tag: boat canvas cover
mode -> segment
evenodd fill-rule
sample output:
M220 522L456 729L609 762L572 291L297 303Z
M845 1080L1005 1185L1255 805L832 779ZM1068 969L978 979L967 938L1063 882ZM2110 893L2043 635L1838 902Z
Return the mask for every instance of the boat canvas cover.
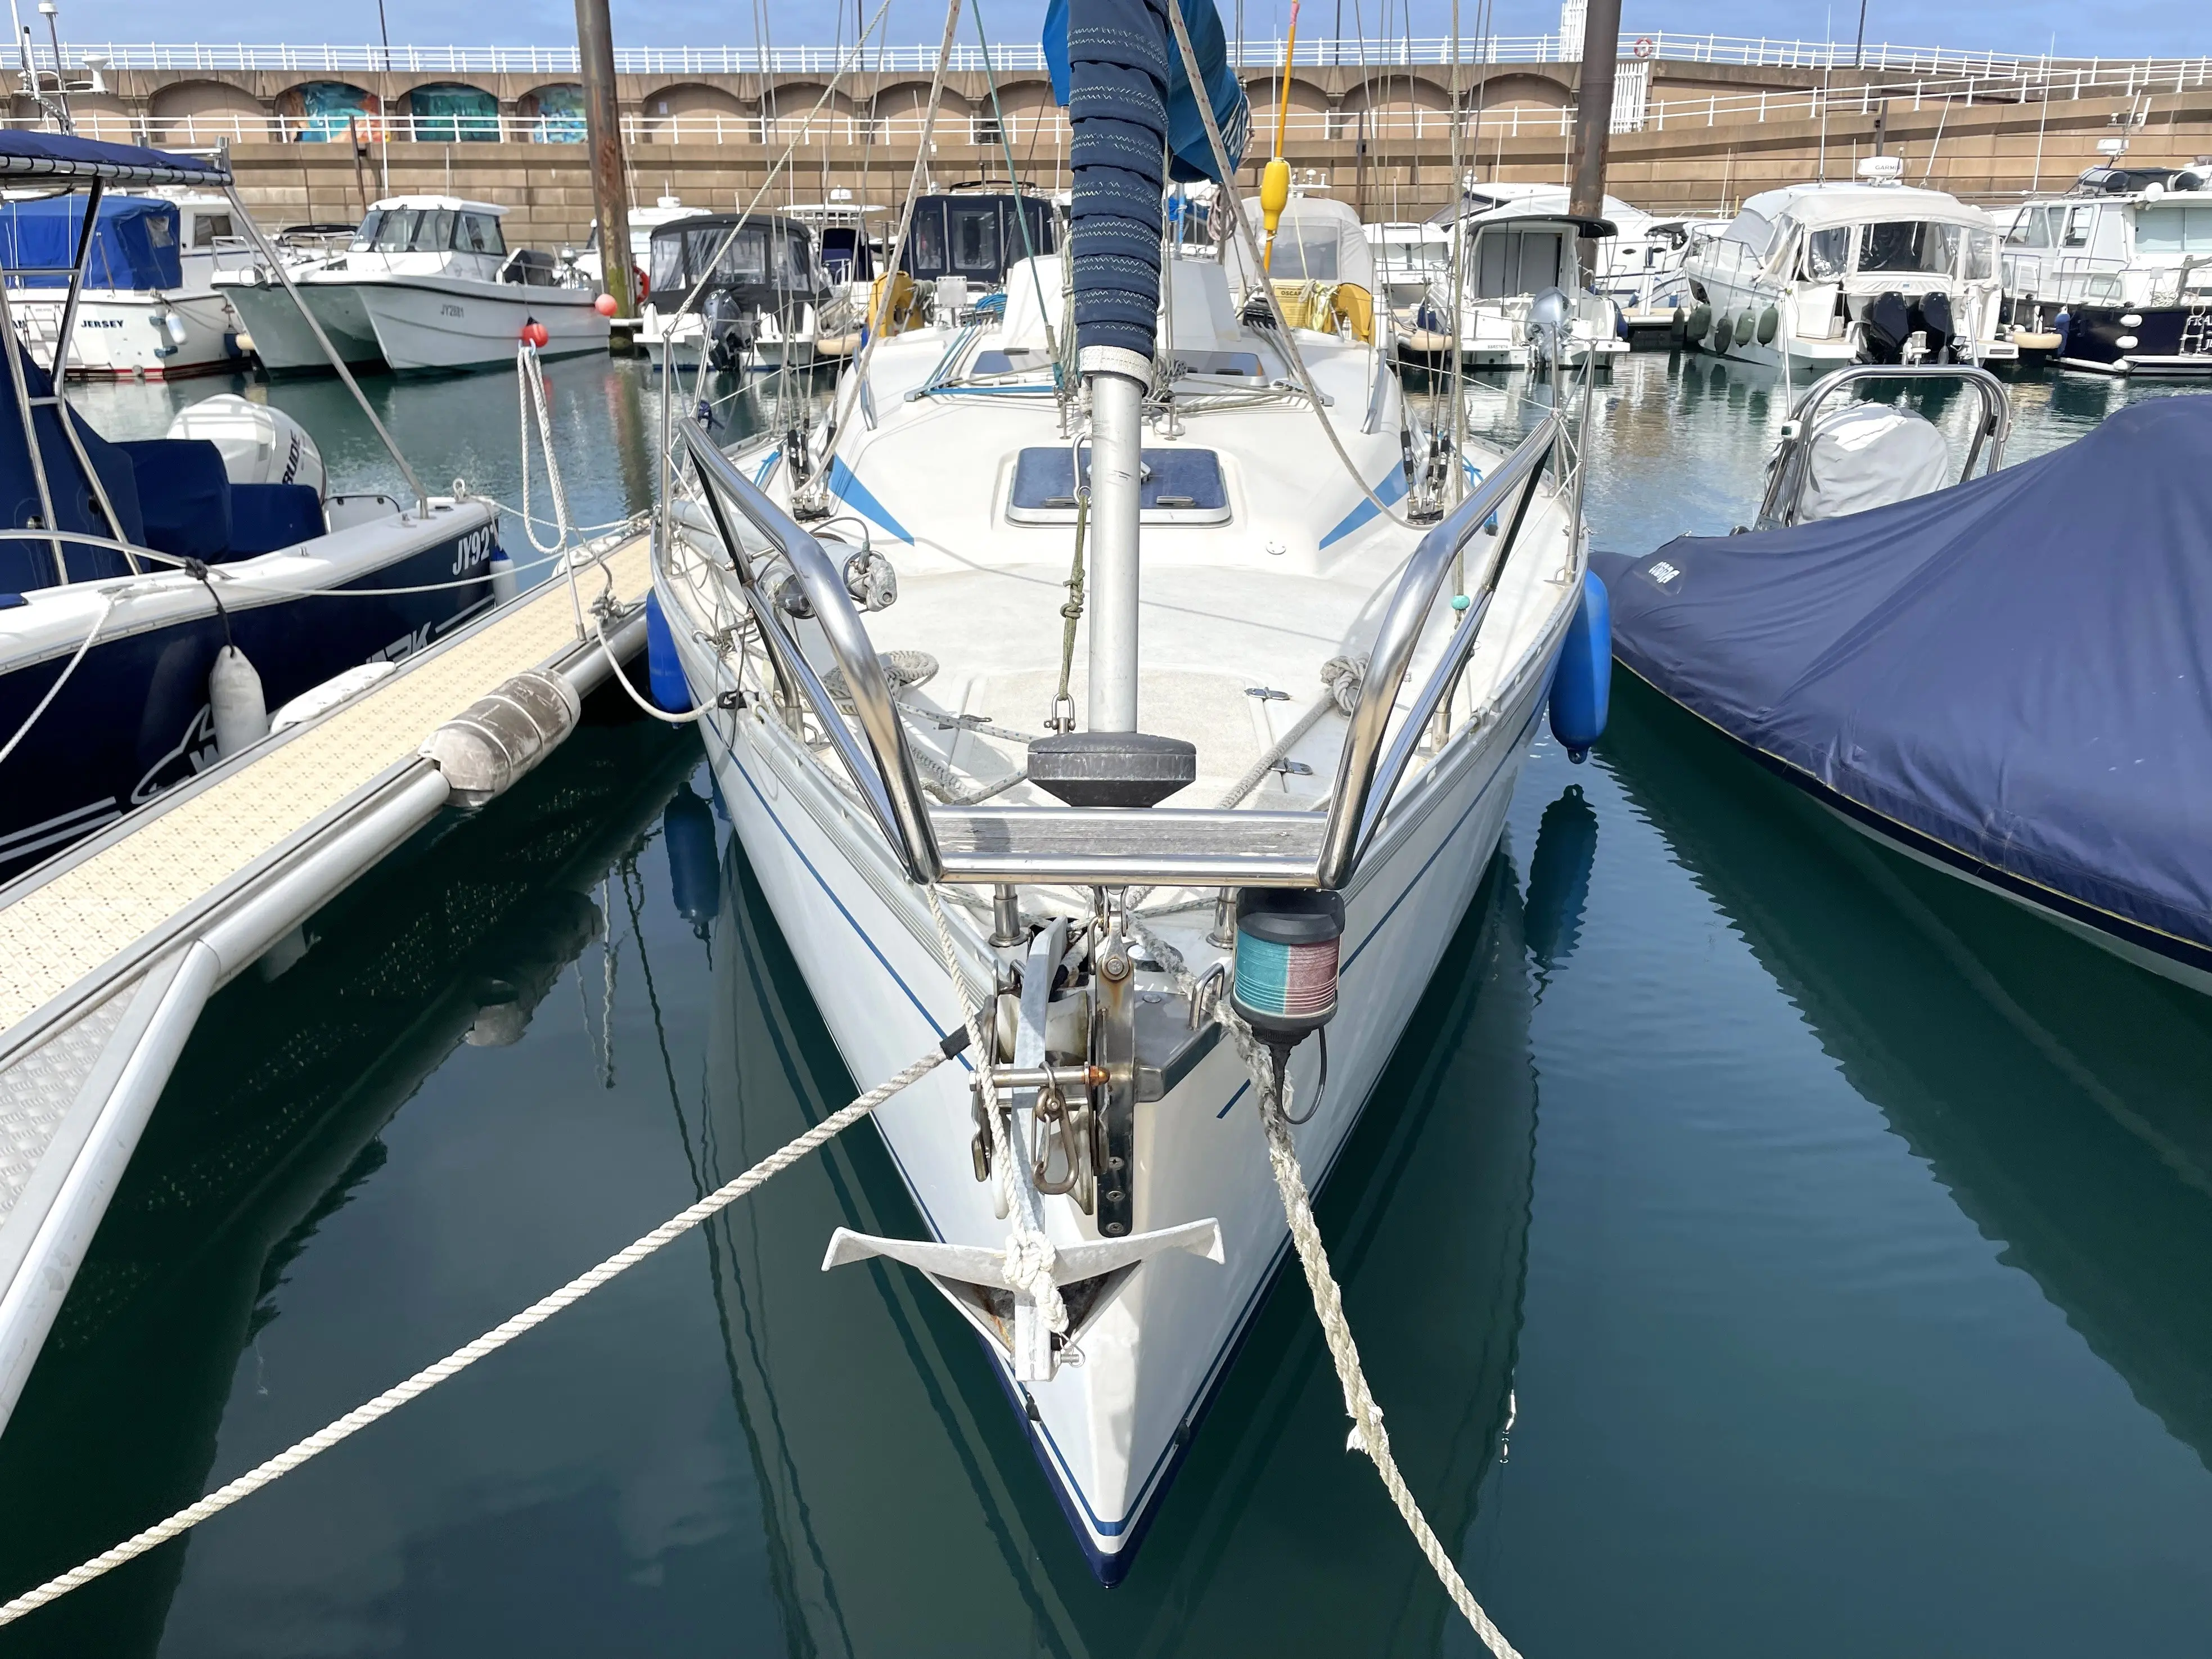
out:
M2212 397L2179 395L2135 404L2067 448L1969 483L1865 513L1766 533L1679 539L1644 558L1599 554L1595 565L1611 592L1616 655L1635 674L1855 815L1877 818L1971 861L1998 884L2090 921L2118 917L2141 944L2193 961L2212 943L2212 499L2202 476L2212 444Z
M88 289L139 290L179 289L183 282L179 253L179 214L174 204L155 198L110 196L102 198L84 273ZM22 288L66 288L83 223L87 195L75 194L0 204L0 263Z

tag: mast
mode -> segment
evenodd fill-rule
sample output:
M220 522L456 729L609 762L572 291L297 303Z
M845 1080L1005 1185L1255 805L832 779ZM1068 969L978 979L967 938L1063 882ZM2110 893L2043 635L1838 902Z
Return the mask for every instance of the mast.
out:
M1165 15L1157 0L1073 0L1068 26L1073 197L1071 215L1078 368L1090 397L1091 416L1087 726L1094 733L1138 732L1139 548L1143 402L1152 380L1161 281L1160 204L1165 185L1169 66Z

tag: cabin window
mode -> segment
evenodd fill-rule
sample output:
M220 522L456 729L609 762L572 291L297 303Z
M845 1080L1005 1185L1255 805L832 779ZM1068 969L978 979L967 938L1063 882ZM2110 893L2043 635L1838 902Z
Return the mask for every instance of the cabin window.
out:
M910 247L906 261L914 275L926 278L941 274L946 270L942 204L932 200L915 204L909 235Z
M349 251L356 252L368 251L376 246L383 215L382 210L373 210L366 216L349 245Z
M1865 226L1857 268L1861 272L1948 274L1956 270L1963 227L1922 221L1879 222Z
M2046 248L2053 245L2050 209L2031 208L2023 210L2015 219L2006 238L2007 246Z
M1808 276L1816 280L1839 278L1849 267L1851 230L1850 226L1838 226L1813 232L1807 240L1806 270Z
M1995 278L1996 262L1996 240L1993 232L1969 231L1966 237L1966 255L1964 276L1967 281L1987 281Z
M684 266L683 237L679 234L655 235L652 242L649 269L650 289L656 295L682 290L688 284Z
M2195 254L2212 253L2212 204L2162 203L2138 209L2136 222L2136 245L2138 252Z
M202 214L195 216L192 234L192 246L196 248L213 248L218 238L228 240L234 235L231 216L227 214Z
M2085 205L2072 208L2067 215L2063 246L2069 248L2085 247L2090 241L2095 222L2095 208Z
M506 252L498 221L495 216L474 213L465 213L460 216L460 228L457 246L460 251L502 257Z
M998 206L995 202L969 205L951 204L948 208L952 249L951 264L957 270L969 274L995 277L1000 269Z
M1775 233L1774 225L1759 213L1747 209L1741 212L1724 234L1725 240L1745 244L1762 259L1771 247Z
M1304 229L1285 225L1276 236L1268 274L1273 280L1338 282L1338 234L1333 227L1311 226Z
M175 245L174 221L166 215L150 215L144 220L149 245L155 248L165 248Z
M1478 234L1468 261L1472 298L1490 299L1529 294L1559 284L1565 233L1554 230L1506 230L1487 228Z
M690 282L710 280L720 283L763 284L768 281L769 256L764 227L750 224L741 228L715 264L715 252L730 233L726 225L686 232L686 263Z

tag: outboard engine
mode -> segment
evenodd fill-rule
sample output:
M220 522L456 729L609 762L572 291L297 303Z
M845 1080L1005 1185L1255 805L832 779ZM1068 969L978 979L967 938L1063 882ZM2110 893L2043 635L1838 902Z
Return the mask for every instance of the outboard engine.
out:
M727 290L711 291L701 309L709 367L726 373L739 370L755 337L757 319L753 310Z
M1805 479L1796 518L1799 523L1844 516L1929 493L1947 484L1950 453L1942 432L1923 416L1893 405L1864 401L1820 416L1809 437Z
M1917 308L1921 325L1925 333L1928 351L1927 361L1933 362L1955 361L1957 355L1954 349L1955 325L1949 296L1939 290L1923 295Z
M1906 343L1912 331L1911 311L1901 293L1893 290L1880 295L1867 305L1861 317L1864 357L1867 362L1880 363L1901 362Z

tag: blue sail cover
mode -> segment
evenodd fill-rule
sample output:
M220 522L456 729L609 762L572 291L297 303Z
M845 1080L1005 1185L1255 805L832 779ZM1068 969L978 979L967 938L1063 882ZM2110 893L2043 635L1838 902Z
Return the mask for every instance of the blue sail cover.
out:
M1078 349L1111 345L1152 358L1158 302L1162 198L1165 174L1185 181L1218 178L1212 148L1173 33L1165 0L1050 0L1042 41L1057 100L1070 110L1072 186L1071 239ZM1240 164L1250 118L1243 90L1228 63L1224 33L1212 0L1182 0L1186 25L1231 167Z
M144 290L180 289L179 212L173 204L155 198L103 196L83 277L87 288ZM66 288L84 220L88 195L74 194L0 204L0 264L24 288Z
M2204 483L2212 447L2212 397L2182 395L2133 404L2070 447L1990 477L1880 509L1768 533L1678 540L1644 558L1601 554L1595 562L1612 593L1615 653L1623 665L1831 805L1945 862L2144 948L2198 967L2212 966L2212 497Z

